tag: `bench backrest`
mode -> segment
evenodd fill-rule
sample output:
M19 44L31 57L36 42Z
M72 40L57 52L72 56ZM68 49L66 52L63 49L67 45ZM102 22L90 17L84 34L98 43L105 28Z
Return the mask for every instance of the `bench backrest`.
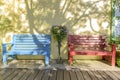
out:
M97 36L93 35L95 36L81 35L69 35L68 38L68 43L69 45L73 45L77 48L84 50L105 50L106 44L106 37L104 36Z
M43 53L42 52L40 53L40 51L47 51L51 52L49 50L50 46L50 42L51 40L50 35L46 34L40 34L36 35L28 34L18 34L16 35L13 36L12 46L13 44L12 49L12 51L16 52L20 52L21 55L21 52L25 52L22 54L26 53L30 54L30 52L33 52L34 55L34 51L36 55L36 53L39 54ZM38 53L36 52L37 50L38 52Z

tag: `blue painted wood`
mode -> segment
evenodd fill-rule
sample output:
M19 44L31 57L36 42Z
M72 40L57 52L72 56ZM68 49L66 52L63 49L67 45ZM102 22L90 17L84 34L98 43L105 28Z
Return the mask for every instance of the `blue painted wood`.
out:
M24 55L45 55L45 64L47 65L49 64L50 56L50 47L51 39L50 35L46 34L32 35L34 34L16 34L18 35L14 35L12 41L11 46L12 46L10 50L8 52L7 47L9 44L2 44L3 60L3 64L6 65L7 65L8 58L6 57L9 56Z

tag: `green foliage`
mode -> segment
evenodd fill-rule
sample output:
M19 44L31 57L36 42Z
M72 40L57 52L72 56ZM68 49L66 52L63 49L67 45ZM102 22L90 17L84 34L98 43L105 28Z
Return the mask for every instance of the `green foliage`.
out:
M116 37L116 41L120 41L120 35Z
M54 39L57 41L61 42L67 35L67 30L65 26L52 26L51 31L51 33Z
M1 32L6 32L7 30L11 30L12 28L11 20L8 18L2 15L0 17L0 28Z
M116 61L117 66L119 66L120 68L120 58L117 58Z
M112 39L108 42L110 43L115 44L120 44L120 35L114 38L110 38Z
M116 0L116 4L119 8L120 10L120 0Z
M0 52L1 50L1 45L3 41L2 39L3 37L6 33L7 32L12 30L13 28L11 20L3 15L0 15L0 36L1 34L0 39Z

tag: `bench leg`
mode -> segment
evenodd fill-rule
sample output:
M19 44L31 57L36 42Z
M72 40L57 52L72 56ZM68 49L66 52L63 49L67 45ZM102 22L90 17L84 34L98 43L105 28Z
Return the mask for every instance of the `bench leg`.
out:
M114 67L115 65L115 54L112 55L111 65Z
M46 55L45 56L45 64L48 65L49 65L50 57L50 55L48 54Z
M116 66L115 65L116 53L116 46L114 45L112 45L112 58L111 62L112 66Z
M3 66L6 67L7 63L7 58L6 51L7 53L7 48L6 44L2 44L2 58Z
M73 62L73 56L70 54L72 53L69 54L69 59L71 65Z
M13 57L14 60L17 60L17 56L15 54Z
M7 63L7 57L5 53L3 53L3 66L6 67Z

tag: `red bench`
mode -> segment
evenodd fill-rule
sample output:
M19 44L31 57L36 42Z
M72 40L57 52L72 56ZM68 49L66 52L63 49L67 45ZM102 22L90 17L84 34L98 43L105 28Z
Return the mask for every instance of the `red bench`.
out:
M69 60L71 65L73 61L73 56L76 55L94 55L105 56L103 57L108 56L112 57L111 58L111 65L114 66L115 66L115 62L116 50L116 46L113 44L111 44L111 50L107 50L107 46L108 46L106 41L106 37L104 36L97 36L93 35L95 36L91 36L85 35L87 36L83 35L68 35L68 46L69 50L68 48L69 52Z

